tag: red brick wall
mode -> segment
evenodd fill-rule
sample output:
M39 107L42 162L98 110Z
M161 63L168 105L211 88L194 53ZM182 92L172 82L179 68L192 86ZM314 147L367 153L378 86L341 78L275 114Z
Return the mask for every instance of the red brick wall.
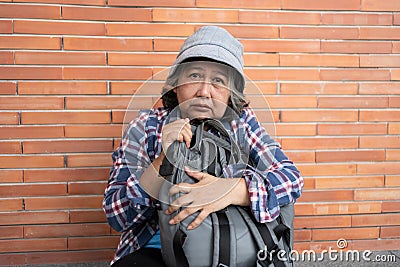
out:
M293 161L297 163L305 178L305 192L296 206L296 248L320 250L335 245L337 239L346 238L350 249L400 249L400 0L270 0L266 1L250 0L151 0L147 1L127 0L0 0L0 260L3 265L100 261L110 260L118 241L118 235L109 228L101 209L102 194L107 181L112 149L119 144L124 111L133 94L146 79L173 62L176 53L185 38L201 25L212 24L223 26L242 41L245 47L246 74L258 85L271 107L276 126L276 136ZM249 96L262 121L268 122L268 114L257 91L248 90ZM143 96L138 103L150 103L159 94L156 89L150 96Z

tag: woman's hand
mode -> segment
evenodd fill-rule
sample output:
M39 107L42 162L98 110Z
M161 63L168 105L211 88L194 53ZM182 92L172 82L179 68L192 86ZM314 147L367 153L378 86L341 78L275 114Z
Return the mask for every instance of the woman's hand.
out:
M162 130L162 141L163 149L165 152L169 149L168 148L173 142L177 140L180 142L185 142L188 148L189 147L190 147L192 136L191 126L188 118L184 119L180 119L165 125Z
M185 170L188 175L199 181L197 184L182 183L172 186L169 193L172 195L179 193L186 193L174 201L166 211L166 214L170 214L183 207L186 207L174 217L170 221L171 224L176 224L183 220L195 212L200 211L197 217L192 221L188 227L188 230L193 229L200 225L207 216L211 213L223 209L232 204L245 206L250 204L249 196L246 184L244 178L218 178L206 173L196 171L192 171L185 167Z

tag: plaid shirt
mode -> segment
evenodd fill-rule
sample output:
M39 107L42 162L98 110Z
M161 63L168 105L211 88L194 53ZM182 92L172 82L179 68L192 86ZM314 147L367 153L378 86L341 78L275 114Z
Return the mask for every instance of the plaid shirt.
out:
M120 242L113 262L125 255L137 250L144 246L158 230L157 209L156 204L148 194L139 186L139 180L144 171L161 152L161 132L164 125L176 119L169 111L162 108L140 113L138 117L131 122L125 133L120 146L113 154L114 165L111 171L103 202L103 207L110 225L118 232L122 232ZM279 144L270 138L266 131L256 119L255 115L251 109L245 108L240 116L225 125L230 133L237 141L241 149L248 155L252 166L247 165L247 167L231 165L224 169L224 177L245 177L250 197L250 208L255 218L261 222L267 222L275 219L279 214L281 206L294 202L300 197L303 184L303 179L294 165L285 155L280 148Z

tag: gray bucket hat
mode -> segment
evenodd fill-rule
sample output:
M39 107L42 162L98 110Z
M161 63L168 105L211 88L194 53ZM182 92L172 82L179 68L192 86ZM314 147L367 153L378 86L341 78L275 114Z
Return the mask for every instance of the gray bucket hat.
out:
M186 39L170 71L170 76L176 70L177 65L191 58L206 58L226 64L234 68L240 75L242 79L242 83L239 89L243 93L245 83L245 79L243 69L244 65L243 58L243 45L227 31L225 29L215 26L203 26L196 31L196 32Z

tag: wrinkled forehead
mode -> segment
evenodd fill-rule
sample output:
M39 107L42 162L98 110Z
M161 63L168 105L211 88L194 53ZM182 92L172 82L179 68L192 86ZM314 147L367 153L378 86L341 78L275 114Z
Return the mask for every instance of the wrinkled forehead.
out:
M212 73L213 72L222 74L226 76L228 76L230 67L224 64L216 62L206 61L191 61L193 62L189 62L183 63L181 64L185 72L191 70L196 70L208 72Z

